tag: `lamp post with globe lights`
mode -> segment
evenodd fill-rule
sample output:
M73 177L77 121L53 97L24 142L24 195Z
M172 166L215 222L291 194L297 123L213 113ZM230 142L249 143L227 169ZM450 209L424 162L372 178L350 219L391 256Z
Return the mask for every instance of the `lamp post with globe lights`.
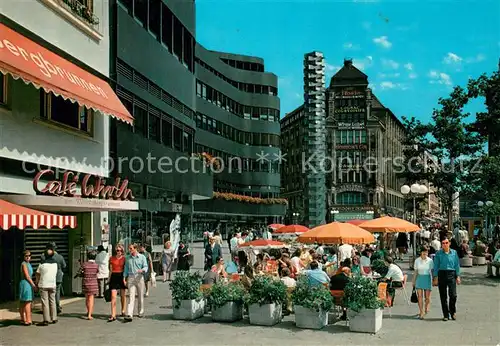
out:
M489 227L489 213L488 215L489 210L494 204L495 203L489 200L485 202L481 201L478 201L477 204L478 207L481 208L485 207L485 215L486 219L485 221L485 225L487 236L488 237L490 236Z
M428 190L427 186L415 183L410 186L406 185L403 185L400 190L402 194L406 196L411 194L413 201L413 220L414 224L417 224L416 201L417 196L427 194ZM416 258L416 245L415 232L413 232L413 258ZM413 261L410 261L410 267L414 266L413 265Z

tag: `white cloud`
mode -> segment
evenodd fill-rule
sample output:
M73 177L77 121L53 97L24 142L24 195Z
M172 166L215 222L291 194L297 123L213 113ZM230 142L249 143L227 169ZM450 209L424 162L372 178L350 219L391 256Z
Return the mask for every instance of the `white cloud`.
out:
M342 67L335 65L333 65L326 63L325 68L326 71L329 72L337 72Z
M382 61L382 64L386 67L393 69L398 69L400 65L399 63L393 60L389 59L385 59L383 57Z
M408 63L403 66L407 69L407 70L412 71L414 66L413 65L412 63Z
M360 48L359 45L351 43L352 42L346 42L348 43L344 43L343 48L347 50L356 50Z
M474 57L468 58L466 59L466 63L476 63L484 61L486 58L486 56L482 54L478 54Z
M373 57L371 56L366 56L365 58L359 59L353 59L353 65L357 68L361 70L363 70L369 68L373 63Z
M382 37L375 38L374 37L373 42L378 45L388 49L389 48L392 46L392 43L389 41L387 36L380 36Z
M379 78L385 79L390 78L396 78L400 77L400 73L390 73L388 74L384 73L380 73L378 74Z
M379 85L382 90L397 89L403 90L407 90L409 88L405 85L400 83L394 83L390 81L382 81Z
M448 74L434 70L429 71L429 77L431 78L430 83L433 84L440 84L444 85L451 86L453 82L452 82L451 78Z
M446 64L457 64L461 63L463 59L455 53L450 52L443 58L443 62Z
M419 76L415 73L411 73L407 76L411 79L415 79Z

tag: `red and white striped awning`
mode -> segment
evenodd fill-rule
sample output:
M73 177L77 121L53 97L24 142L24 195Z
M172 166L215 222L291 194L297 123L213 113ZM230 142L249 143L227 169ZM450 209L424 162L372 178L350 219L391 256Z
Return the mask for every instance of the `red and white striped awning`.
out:
M76 217L74 216L58 215L44 212L17 205L0 199L0 229L7 230L12 227L15 227L19 229L31 228L35 229L43 227L44 228L75 228L77 225Z

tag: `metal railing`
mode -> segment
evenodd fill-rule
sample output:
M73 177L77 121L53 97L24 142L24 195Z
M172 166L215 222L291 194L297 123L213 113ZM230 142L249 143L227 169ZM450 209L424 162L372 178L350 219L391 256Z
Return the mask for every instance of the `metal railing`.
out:
M85 22L92 27L97 30L99 30L99 17L95 16L90 8L84 4L85 0L58 0L62 7L63 7L70 11L76 15Z

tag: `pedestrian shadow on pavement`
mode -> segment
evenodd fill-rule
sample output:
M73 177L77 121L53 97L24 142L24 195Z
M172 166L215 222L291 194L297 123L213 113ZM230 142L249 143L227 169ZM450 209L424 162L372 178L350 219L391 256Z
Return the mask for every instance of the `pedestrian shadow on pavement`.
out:
M500 285L500 279L498 278L488 278L484 275L486 274L478 273L470 273L464 272L460 275L461 279L461 284L464 285L473 286L477 286L479 285L484 286L495 287Z
M10 319L12 320L4 320L0 321L0 328L3 328L18 325L16 326L25 327L21 325L20 320L14 319Z

